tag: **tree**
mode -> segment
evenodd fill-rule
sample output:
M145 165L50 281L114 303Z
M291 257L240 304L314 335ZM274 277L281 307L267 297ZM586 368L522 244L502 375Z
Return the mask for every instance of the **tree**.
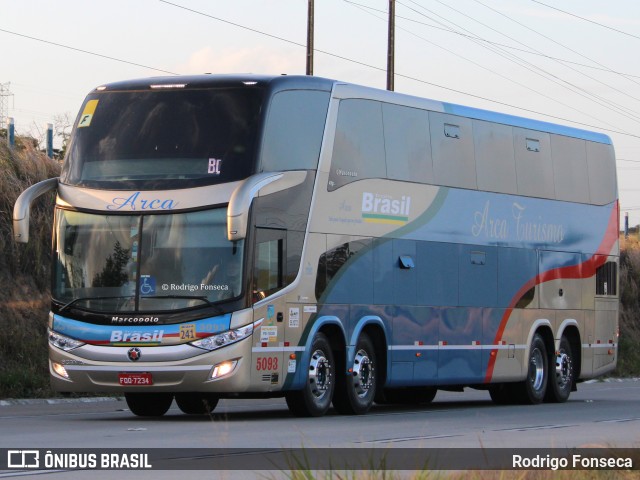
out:
M54 136L60 138L62 142L61 147L54 156L59 160L63 160L64 159L70 138L73 125L73 121L69 112L65 112L64 114L59 114L54 116Z
M101 272L95 275L92 284L93 287L119 287L125 284L128 280L128 274L125 269L129 259L129 250L122 248L121 244L116 240L114 247L114 253L108 256L105 262L105 266Z

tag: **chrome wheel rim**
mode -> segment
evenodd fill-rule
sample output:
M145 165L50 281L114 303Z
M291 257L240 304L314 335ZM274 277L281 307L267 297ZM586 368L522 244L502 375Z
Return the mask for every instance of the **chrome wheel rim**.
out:
M532 386L535 391L540 391L543 386L544 382L544 359L542 353L539 348L535 348L531 354L529 366L529 378L531 382Z
M311 388L311 391L315 398L320 399L324 397L328 392L331 386L332 376L331 369L331 365L325 354L322 350L315 350L312 355L309 366L309 384Z
M571 357L564 352L560 352L556 357L556 380L559 387L564 388L571 380L572 372L571 363Z
M365 397L374 387L374 366L365 350L361 349L355 354L352 376L353 374L353 384L355 392L359 397Z

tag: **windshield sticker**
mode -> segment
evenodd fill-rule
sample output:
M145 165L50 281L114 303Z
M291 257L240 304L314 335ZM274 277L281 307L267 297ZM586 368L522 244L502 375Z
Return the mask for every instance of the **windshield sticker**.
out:
M275 314L275 306L273 305L268 305L267 308L267 320L271 321L273 318Z
M276 342L278 334L278 326L262 326L260 334L260 342Z
M217 176L221 174L221 167L222 159L209 158L208 169L208 174L216 175Z
M156 279L150 275L140 275L140 294L143 296L150 296L155 295L156 291Z
M182 340L191 341L196 339L196 325L194 324L184 324L186 325L181 325L179 330L180 332L180 339Z
M287 372L290 373L295 373L296 369L296 360L294 359L290 359L288 362L288 367Z
M90 126L91 122L99 101L97 100L89 100L86 104L78 124L78 128Z
M298 328L300 325L300 310L301 309L293 307L289 308L289 327L292 328Z

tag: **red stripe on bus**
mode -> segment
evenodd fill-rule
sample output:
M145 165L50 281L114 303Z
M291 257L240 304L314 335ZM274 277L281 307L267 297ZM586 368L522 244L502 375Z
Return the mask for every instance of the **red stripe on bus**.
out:
M619 237L619 207L618 200L612 210L609 223L602 242L595 253L590 259L583 263L575 266L563 267L551 270L538 275L526 283L517 293L511 301L502 318L493 343L495 345L499 344L505 328L511 314L518 301L532 288L540 284L550 281L560 279L574 279L587 278L595 275L596 269L605 263L609 254ZM493 349L490 355L484 382L489 383L492 378L497 356L497 349Z

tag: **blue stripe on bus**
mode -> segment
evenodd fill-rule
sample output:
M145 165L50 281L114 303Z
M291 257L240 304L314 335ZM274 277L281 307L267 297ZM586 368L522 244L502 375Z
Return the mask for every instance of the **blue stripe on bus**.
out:
M64 335L89 343L109 344L114 331L125 332L130 335L136 333L141 336L145 334L153 335L154 331L163 331L163 338L180 334L180 327L185 325L184 323L178 324L167 324L113 325L101 325L91 324L71 319L55 314L53 321L53 330ZM206 336L230 330L231 314L224 315L203 319L187 323L187 325L194 325L196 334L202 336Z
M526 307L533 298L521 289L542 273L566 267L579 267L588 261L599 250L617 210L616 204L597 206L464 190L448 189L437 210L427 209L424 216L392 233L403 238L374 238L368 247L350 258L348 268L341 268L325 290L318 315L339 317L347 327L347 335L351 334L355 324L368 315L379 317L390 334L389 345L404 347L390 349L387 386L405 386L423 384L459 384L482 383L487 377L491 348L504 316L517 295L520 309ZM414 255L416 269L402 270L397 267L398 254ZM410 349L417 342L422 342L426 349Z

